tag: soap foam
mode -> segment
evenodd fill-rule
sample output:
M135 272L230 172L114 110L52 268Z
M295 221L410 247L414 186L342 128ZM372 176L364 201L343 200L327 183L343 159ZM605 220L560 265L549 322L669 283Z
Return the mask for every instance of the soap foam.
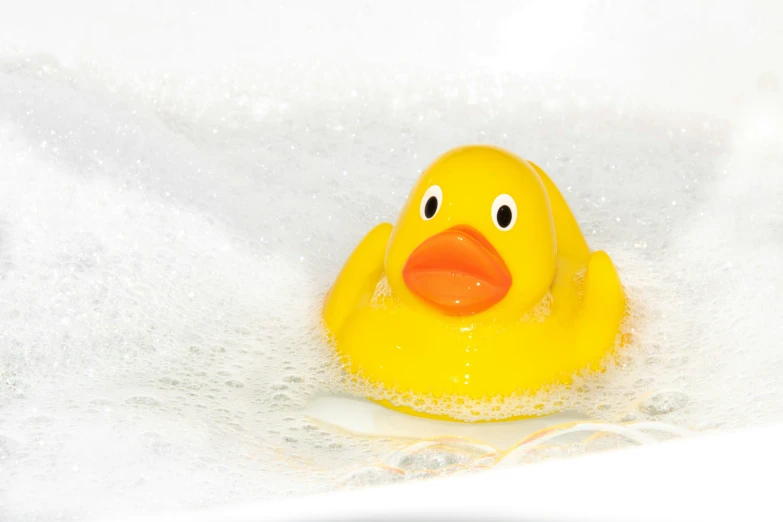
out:
M441 152L466 143L493 143L539 163L559 185L592 247L610 253L628 293L630 344L608 360L602 374L577 376L569 389L549 390L538 396L458 404L466 419L491 418L522 409L543 415L551 408L574 408L594 419L613 422L663 420L678 429L736 428L783 419L783 375L780 260L783 249L780 76L761 68L742 30L722 31L720 43L688 24L685 35L744 57L704 76L704 99L672 91L676 82L662 81L647 105L628 96L621 72L651 61L645 51L626 69L594 79L548 81L531 73L443 72L431 67L303 67L219 66L228 52L184 72L162 56L162 71L113 70L29 52L0 60L0 476L0 519L69 519L187 507L329 490L349 484L400 480L400 468L372 468L410 442L350 435L309 421L300 411L319 390L346 385L318 326L319 304L351 250L376 223L395 220L416 177ZM427 476L420 462L451 461L439 445L419 460L396 459L413 476ZM628 15L622 32L663 26L642 12ZM741 77L742 93L727 115L727 68ZM135 56L147 64L177 28L168 27L145 42L155 52ZM727 120L681 110L710 105ZM663 43L658 58L684 47L675 40ZM579 31L579 19L571 12L563 22L571 33ZM429 398L392 397L422 409ZM454 463L485 455L461 448ZM121 37L112 52L134 54ZM542 458L531 450L520 460ZM358 393L389 393L360 387Z

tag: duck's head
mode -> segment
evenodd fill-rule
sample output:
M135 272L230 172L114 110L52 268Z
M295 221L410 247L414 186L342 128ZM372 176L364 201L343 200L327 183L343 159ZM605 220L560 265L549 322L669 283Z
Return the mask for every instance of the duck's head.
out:
M497 318L509 314L519 315L532 308L547 294L555 275L557 259L555 232L551 207L544 185L534 170L526 161L498 148L483 146L471 146L454 149L439 158L419 177L395 225L386 251L385 268L388 282L394 294L411 306L423 306L449 316L466 316L489 311Z

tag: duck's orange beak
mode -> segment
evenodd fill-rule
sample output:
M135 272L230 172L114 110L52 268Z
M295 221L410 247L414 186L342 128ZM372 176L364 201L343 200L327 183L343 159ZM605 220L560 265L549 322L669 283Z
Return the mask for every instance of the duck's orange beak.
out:
M403 279L407 287L416 295L449 315L467 315L484 311L503 299L510 288L512 281L511 275L500 255L485 237L479 231L467 226L458 226L446 230L426 240L412 252L403 269Z

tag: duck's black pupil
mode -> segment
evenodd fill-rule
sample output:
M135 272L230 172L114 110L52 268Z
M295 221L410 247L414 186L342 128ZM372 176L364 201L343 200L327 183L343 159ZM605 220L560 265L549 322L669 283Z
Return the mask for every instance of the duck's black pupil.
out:
M497 214L497 221L498 225L502 228L507 228L512 220L512 212L509 206L503 205L498 209Z
M438 201L435 196L431 196L427 201L424 209L424 213L427 219L432 218L435 214L437 210L438 206Z

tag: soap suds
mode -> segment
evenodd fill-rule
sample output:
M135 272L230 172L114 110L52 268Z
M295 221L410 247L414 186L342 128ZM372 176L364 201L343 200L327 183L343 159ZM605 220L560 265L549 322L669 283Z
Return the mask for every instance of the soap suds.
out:
M702 27L722 27L720 41L680 16L665 24L651 12L615 13L605 6L585 26L574 12L556 15L568 42L546 57L541 46L512 45L519 31L496 32L493 49L513 49L516 72L456 68L466 56L461 50L439 71L433 50L417 63L390 67L359 61L309 67L292 60L271 68L258 47L227 63L237 50L213 36L197 53L173 52L187 9L171 5L138 47L121 38L83 38L68 24L35 31L17 21L0 33L0 385L0 517L4 520L66 520L202 506L428 476L439 465L444 474L482 470L502 457L487 450L442 441L424 448L391 438L354 436L312 422L300 413L310 397L340 379L319 327L318 307L348 255L375 223L394 221L420 171L445 150L467 143L492 143L536 162L550 174L573 210L591 247L608 251L630 296L630 344L608 360L604 374L576 378L571 388L524 400L539 414L560 402L612 427L663 421L671 432L744 427L783 419L783 363L781 309L783 239L780 75L768 50L782 48L769 31L767 45L742 28L759 18L753 8L725 4ZM572 443L531 446L503 457L514 464L639 443L637 428ZM601 34L590 49L615 67L583 67L568 61L579 34ZM259 11L235 17L236 37L256 41ZM652 33L663 25L676 28L654 48L642 37L634 48L630 32ZM722 57L721 67L687 76L706 51ZM494 415L508 405L499 401L465 408ZM604 19L618 22L610 32L594 29ZM509 30L528 14L508 16ZM91 31L112 31L113 25L95 24ZM418 397L399 397L416 408ZM226 21L211 17L204 29ZM536 48L524 61L515 55ZM558 77L571 70L581 78ZM542 3L535 16L547 17Z

